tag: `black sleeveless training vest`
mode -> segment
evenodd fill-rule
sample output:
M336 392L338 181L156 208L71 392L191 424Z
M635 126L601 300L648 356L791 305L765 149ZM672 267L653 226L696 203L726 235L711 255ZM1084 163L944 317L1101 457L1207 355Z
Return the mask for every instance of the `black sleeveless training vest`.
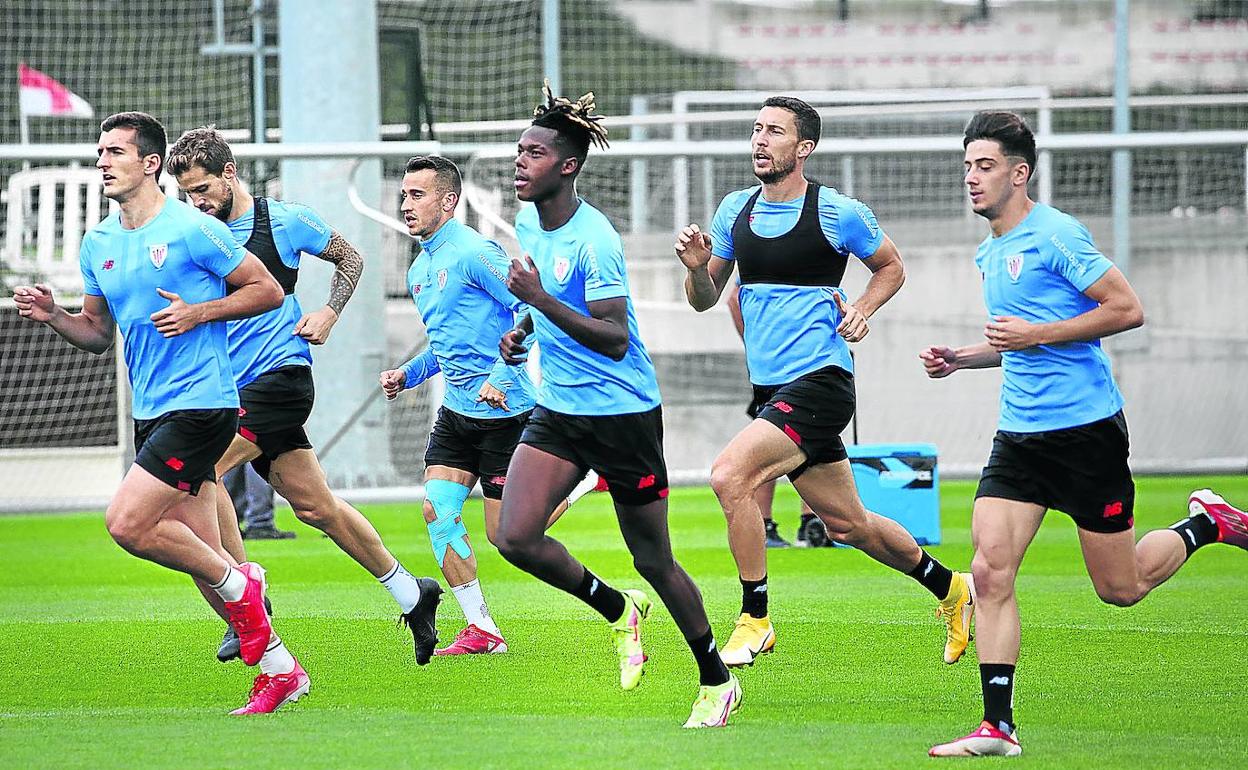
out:
M839 252L828 242L820 226L818 211L820 184L810 181L801 213L795 226L785 234L772 238L759 237L752 231L749 220L755 204L762 192L761 188L748 200L732 226L733 254L738 266L741 284L764 283L788 285L838 287L842 279L847 265L847 255Z
M273 237L268 201L265 197L255 196L254 204L253 231L244 246L246 250L256 255L281 286L286 296L294 293L298 272L297 268L290 268L283 262ZM232 293L235 288L227 286L227 293Z

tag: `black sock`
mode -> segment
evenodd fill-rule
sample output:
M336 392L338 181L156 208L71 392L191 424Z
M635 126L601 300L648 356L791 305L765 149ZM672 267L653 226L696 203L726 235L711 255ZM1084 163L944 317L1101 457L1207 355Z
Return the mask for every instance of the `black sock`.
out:
M752 581L741 579L743 593L742 608L742 614L747 614L755 618L765 618L768 612L767 578L765 574L762 580Z
M943 600L949 595L953 573L947 568L928 554L925 550L921 550L921 557L917 566L907 574L917 580L939 600Z
M718 652L712 631L709 629L704 635L696 639L687 641L695 658L699 671L699 685L715 686L725 684L729 678L729 673Z
M1014 733L1013 710L1013 696L1015 665L1005 664L979 664L984 705L984 721L1009 734Z
M1208 515L1201 513L1173 524L1169 528L1181 535L1186 551L1186 559L1190 557L1198 548L1218 541L1218 529L1216 523Z
M624 613L626 605L626 600L623 594L605 583L586 568L580 585L570 593L589 605L601 614L608 622L613 623L620 619Z

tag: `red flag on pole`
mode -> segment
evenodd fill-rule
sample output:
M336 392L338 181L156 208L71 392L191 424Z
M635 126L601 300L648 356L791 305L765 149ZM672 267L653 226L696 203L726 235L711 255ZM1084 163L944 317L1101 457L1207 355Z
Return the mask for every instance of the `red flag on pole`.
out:
M24 116L44 116L94 118L94 112L91 105L56 80L24 63L19 63L19 112Z

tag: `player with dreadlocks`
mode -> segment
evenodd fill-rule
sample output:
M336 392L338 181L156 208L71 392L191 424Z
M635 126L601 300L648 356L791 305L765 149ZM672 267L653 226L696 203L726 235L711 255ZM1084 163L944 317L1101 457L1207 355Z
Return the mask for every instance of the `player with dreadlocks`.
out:
M690 646L698 667L701 687L686 728L724 726L741 701L741 688L720 659L697 586L673 558L667 523L667 473L663 454L661 405L654 366L641 340L629 293L621 239L607 217L577 195L575 183L591 144L606 149L606 131L595 111L592 91L574 101L552 95L548 83L531 125L520 137L515 165L515 194L529 203L516 217L516 236L526 256L511 263L507 288L532 309L499 343L505 361L524 359L530 334L541 345L541 381L536 405L511 461L504 490L497 545L507 561L594 607L611 626L619 655L621 687L627 691L638 685L645 661L640 628L652 602L641 590L617 590L603 582L545 532L548 514L590 468L607 482L622 533L638 570L663 600Z

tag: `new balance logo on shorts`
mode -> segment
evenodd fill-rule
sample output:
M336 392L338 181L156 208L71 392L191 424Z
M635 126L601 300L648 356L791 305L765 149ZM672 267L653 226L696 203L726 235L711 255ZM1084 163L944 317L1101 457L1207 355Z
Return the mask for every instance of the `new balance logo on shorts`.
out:
M499 486L504 486L506 481L506 476L495 476L490 479L490 483Z
M654 474L650 474L640 479L637 488L640 489L645 489L654 486L656 479Z
M1106 518L1110 518L1121 515L1123 511L1123 503L1120 501L1115 501L1104 506L1103 517Z

